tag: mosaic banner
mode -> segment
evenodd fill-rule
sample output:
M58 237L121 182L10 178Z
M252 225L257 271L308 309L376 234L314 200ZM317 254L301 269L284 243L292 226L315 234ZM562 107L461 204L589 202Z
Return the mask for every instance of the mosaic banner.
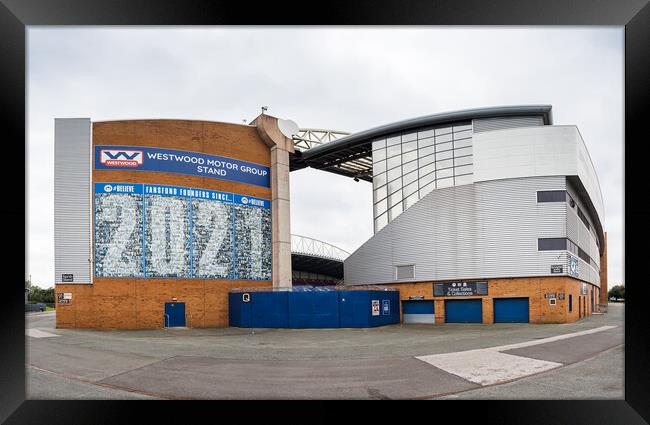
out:
M235 159L196 152L148 147L105 145L96 145L94 152L94 168L98 170L125 170L148 171L174 173L221 179L265 187L270 187L270 167Z
M271 212L269 200L230 193L202 189L160 185L113 183L95 183L95 277L159 277L270 280L272 267L271 230Z

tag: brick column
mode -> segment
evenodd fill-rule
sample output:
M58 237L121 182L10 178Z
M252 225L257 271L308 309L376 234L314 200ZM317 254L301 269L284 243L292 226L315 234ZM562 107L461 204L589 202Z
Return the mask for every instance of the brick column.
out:
M600 297L599 304L608 304L608 283L607 260L607 232L604 232L604 242L603 253L600 257Z
M277 118L263 114L252 120L251 125L255 126L261 138L270 149L271 155L271 180L272 198L271 202L272 214L272 256L273 260L272 269L273 288L292 287L291 248L290 215L289 154L294 153L293 140L287 137L279 130Z

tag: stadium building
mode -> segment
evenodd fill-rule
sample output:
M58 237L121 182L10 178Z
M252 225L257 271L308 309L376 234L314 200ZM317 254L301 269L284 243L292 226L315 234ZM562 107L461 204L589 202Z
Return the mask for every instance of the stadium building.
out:
M600 186L586 146L576 125L552 125L551 105L536 105L476 109L433 115L397 122L347 136L303 152L294 167L309 166L373 182L374 235L344 261L344 280L346 285L382 284L399 288L404 322L443 323L487 323L510 322L552 323L573 321L591 314L599 303L607 303L606 240L601 223L604 211Z
M602 228L603 204L599 183L584 142L575 126L553 126L550 105L536 105L465 110L410 119L353 134L328 130L300 129L294 123L263 114L247 125L202 121L157 119L93 122L88 118L55 119L55 288L57 296L57 327L118 328L203 327L228 325L228 295L238 288L288 290L294 285L345 284L351 289L378 285L399 290L401 320L408 323L570 322L589 315L607 301L606 236ZM290 234L289 172L309 167L373 183L374 235L351 254L319 240Z

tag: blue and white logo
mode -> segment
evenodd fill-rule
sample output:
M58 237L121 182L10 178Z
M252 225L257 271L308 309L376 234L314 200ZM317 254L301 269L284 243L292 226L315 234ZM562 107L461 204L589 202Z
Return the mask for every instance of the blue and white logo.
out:
M104 187L104 191L105 193L109 193L112 192L113 189L111 185L105 185Z
M577 259L571 256L569 256L569 273L571 276L578 277L579 275L578 263Z
M248 198L244 197L241 198L241 203L245 205L248 204Z
M382 300L382 314L385 315L389 315L390 313L390 300Z

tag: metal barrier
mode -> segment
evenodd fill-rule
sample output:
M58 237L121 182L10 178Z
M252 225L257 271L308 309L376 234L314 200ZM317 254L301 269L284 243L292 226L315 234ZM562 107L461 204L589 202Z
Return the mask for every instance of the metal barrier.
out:
M169 327L169 315L165 313L163 314L164 318L164 329L170 328ZM166 322L165 320L166 318Z
M594 312L599 313L607 313L608 309L608 304L595 304L594 308Z

